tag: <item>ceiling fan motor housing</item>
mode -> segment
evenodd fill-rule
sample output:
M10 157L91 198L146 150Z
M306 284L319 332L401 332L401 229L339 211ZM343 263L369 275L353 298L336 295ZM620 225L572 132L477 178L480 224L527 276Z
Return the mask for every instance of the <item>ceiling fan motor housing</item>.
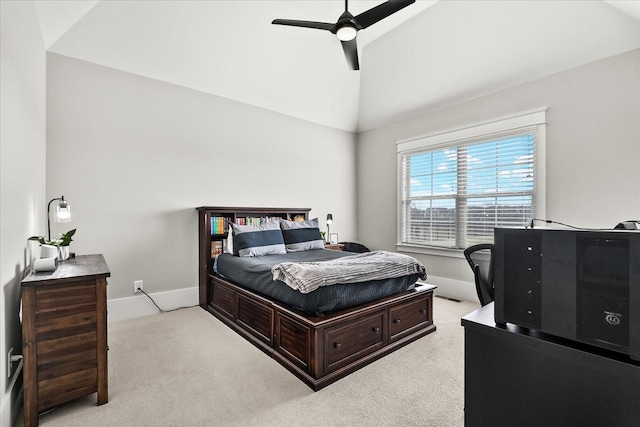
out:
M272 20L272 24L284 25L326 30L336 35L341 42L347 62L352 70L359 70L359 65L356 41L357 32L383 19L405 7L415 2L415 0L389 0L362 13L354 17L348 10L348 0L345 0L345 10L341 15L335 24L323 22L281 19Z
M349 41L355 39L357 35L358 27L356 22L355 24L353 20L353 16L350 12L346 11L340 16L337 23L335 31L331 31L336 34L339 40L344 41Z

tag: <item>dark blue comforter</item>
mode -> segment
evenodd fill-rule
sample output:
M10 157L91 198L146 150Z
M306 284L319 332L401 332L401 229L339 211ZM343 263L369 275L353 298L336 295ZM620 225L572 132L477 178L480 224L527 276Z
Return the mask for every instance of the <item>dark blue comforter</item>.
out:
M354 255L355 253L321 249L307 251L295 252L279 255L270 255L258 257L240 257L229 254L222 254L217 257L214 264L214 272L240 286L246 288L296 309L312 315L320 315L372 301L377 299L413 288L419 277L418 273L401 277L374 281L327 286L321 287L307 294L303 294L280 281L274 281L271 269L274 265L285 262L323 261Z

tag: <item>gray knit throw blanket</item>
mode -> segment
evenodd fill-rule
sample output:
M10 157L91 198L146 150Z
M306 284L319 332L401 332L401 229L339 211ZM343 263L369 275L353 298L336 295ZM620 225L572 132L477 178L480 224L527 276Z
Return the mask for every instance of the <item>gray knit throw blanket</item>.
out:
M273 280L279 280L302 293L309 293L322 286L338 284L354 283L400 277L407 275L418 274L423 281L427 278L426 269L424 265L412 257L402 254L384 251L373 251L328 261L314 262L302 262L298 263L288 262L277 264L272 268Z

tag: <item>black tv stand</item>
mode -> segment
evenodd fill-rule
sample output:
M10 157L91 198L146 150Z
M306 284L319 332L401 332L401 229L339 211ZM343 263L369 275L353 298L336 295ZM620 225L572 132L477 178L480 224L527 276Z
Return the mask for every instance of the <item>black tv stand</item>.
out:
M462 318L462 325L465 329L465 426L546 426L638 426L640 422L640 363L619 353L560 338L508 323L504 326L495 325L494 316L494 304L492 303Z

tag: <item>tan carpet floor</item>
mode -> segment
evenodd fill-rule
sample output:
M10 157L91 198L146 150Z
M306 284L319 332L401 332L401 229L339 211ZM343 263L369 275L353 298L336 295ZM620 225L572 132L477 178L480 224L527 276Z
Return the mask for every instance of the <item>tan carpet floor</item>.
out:
M435 297L434 302L434 315L437 331L410 344L315 393L283 367L199 307L109 324L109 403L98 407L95 403L95 394L61 406L39 417L41 426L231 426L416 426L463 427L464 359L463 329L459 318L479 308L477 303L453 301ZM22 416L17 425L22 426Z

